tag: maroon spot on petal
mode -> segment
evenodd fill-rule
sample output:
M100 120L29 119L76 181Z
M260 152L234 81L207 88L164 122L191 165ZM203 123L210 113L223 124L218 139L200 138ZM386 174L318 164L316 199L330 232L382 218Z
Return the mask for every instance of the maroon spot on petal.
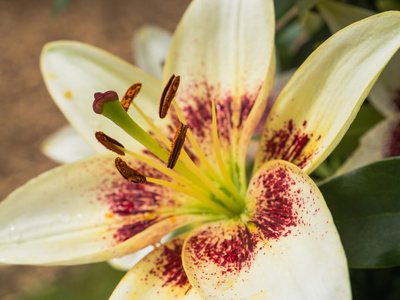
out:
M163 281L162 287L170 287L168 288L178 287L181 289L185 289L185 295L192 287L185 272L183 267L181 255L182 251L182 240L176 239L171 241L167 244L162 246L163 250L162 254L155 260L154 264L155 266L150 272L153 276L157 277Z
M241 128L246 120L254 104L260 88L253 94L248 93L242 95L240 101L234 99L234 94L232 91L222 90L221 85L212 85L206 80L190 84L186 84L182 86L178 94L178 103L181 109L187 123L200 143L204 141L212 141L212 120L211 99L215 102L216 106L217 124L217 130L222 143L230 141L230 133L234 127ZM181 80L184 82L185 78Z
M392 130L391 135L390 141L389 148L385 156L386 157L400 156L400 121L396 121L398 122L395 122Z
M308 121L304 121L300 128L293 123L293 119L289 121L285 123L285 127L277 131L273 131L268 140L264 142L264 146L266 155L265 161L276 159L282 159L293 163L297 165L301 168L305 166L312 157L312 156L317 154L317 150L310 154L303 151L309 142L314 136L312 133L304 133ZM318 141L322 136L318 136Z
M141 219L135 222L133 222L129 224L125 224L118 228L116 232L113 237L116 241L116 242L120 243L125 241L132 237L141 232L152 225L158 222L160 219L156 217L157 218L147 219Z
M193 261L200 267L204 264L212 263L218 267L218 271L223 275L233 272L239 272L244 268L250 266L255 254L256 249L257 237L248 229L246 225L242 224L241 225L237 225L235 229L228 229L221 227L211 226L207 229L191 237L187 242L188 247L192 248Z
M177 203L169 197L165 190L160 191L160 187L152 183L140 184L134 184L119 176L111 182L104 182L98 187L99 201L105 201L109 207L109 212L105 217L119 220L112 226L112 230L115 231L114 238L117 243L122 242L139 233L161 220L151 214L161 206L173 206ZM156 178L163 178L160 172L143 164L138 163L138 168L147 175Z
M291 228L297 226L297 213L294 207L301 207L303 200L301 197L299 188L292 192L291 187L297 183L287 174L286 170L283 167L278 170L260 175L253 183L252 187L253 191L260 191L258 195L256 195L256 204L251 222L255 224L265 239L272 239L277 240L283 236L287 236L291 232Z

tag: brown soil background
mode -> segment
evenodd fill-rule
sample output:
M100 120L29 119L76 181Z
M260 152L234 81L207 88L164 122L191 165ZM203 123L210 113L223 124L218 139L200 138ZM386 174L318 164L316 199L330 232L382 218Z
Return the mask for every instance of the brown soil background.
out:
M167 1L163 0L103 0L72 0L63 12L56 16L51 13L55 0L0 0L0 140L0 199L4 199L8 194L31 178L57 165L41 154L40 145L44 138L67 122L49 96L42 80L39 68L39 56L44 43L61 39L82 41L102 48L132 63L132 53L131 42L134 31L146 24L154 24L173 31L190 0ZM44 280L48 283L60 274L64 268L55 268L16 266L2 266L0 270L0 299L7 300L22 299L33 287L37 288Z

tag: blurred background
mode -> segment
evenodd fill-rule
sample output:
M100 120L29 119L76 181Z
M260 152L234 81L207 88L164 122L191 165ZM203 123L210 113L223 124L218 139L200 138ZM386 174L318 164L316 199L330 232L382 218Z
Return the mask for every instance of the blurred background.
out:
M184 0L165 1L161 0L104 0L100 1L90 0L72 0L68 1L50 0L0 0L0 128L0 199L4 199L8 194L31 178L57 165L40 153L40 144L46 137L67 122L50 97L42 80L39 67L39 57L43 45L48 42L61 39L82 41L104 49L130 62L133 62L132 37L135 31L145 24L155 24L172 32L190 1ZM30 299L107 299L115 286L124 273L111 269L106 263L86 266L61 267L0 266L0 300Z

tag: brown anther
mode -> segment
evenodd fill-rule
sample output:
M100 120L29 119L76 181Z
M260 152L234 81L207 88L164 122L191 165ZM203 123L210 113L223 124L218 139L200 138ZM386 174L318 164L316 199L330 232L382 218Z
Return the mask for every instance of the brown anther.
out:
M159 112L159 116L162 120L167 114L170 106L175 96L180 83L180 76L178 76L172 75L163 91L160 101Z
M127 111L130 105L133 101L139 92L140 92L142 85L141 83L136 83L129 87L129 88L122 99L121 102L122 105L126 112Z
M139 171L132 168L128 166L126 162L119 157L118 156L115 160L115 165L118 170L123 177L128 180L134 183L146 183L146 177Z
M184 144L187 131L189 127L189 125L185 125L182 123L180 123L173 140L171 147L171 150L168 159L167 167L171 169L173 169L179 157L181 150L182 149Z
M100 142L103 146L109 150L114 152L120 155L125 155L125 153L120 149L117 146L124 148L124 146L116 140L108 136L102 132L98 131L99 132L95 132L95 136L98 142Z

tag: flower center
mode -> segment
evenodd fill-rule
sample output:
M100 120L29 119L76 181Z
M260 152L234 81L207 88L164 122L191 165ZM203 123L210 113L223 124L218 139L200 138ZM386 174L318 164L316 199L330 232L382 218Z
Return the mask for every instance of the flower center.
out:
M239 191L225 166L220 149L217 128L216 108L212 100L212 129L214 157L217 164L214 164L205 156L185 120L174 98L181 78L173 75L166 86L161 97L159 111L159 118L164 119L167 115L171 104L180 122L176 129L175 135L172 141L154 123L150 117L146 115L134 101L141 88L141 84L137 83L130 87L120 102L117 93L113 91L102 93L96 93L93 108L96 113L101 114L111 120L133 138L145 147L146 151L134 152L125 148L121 143L101 132L96 132L96 137L99 142L108 149L120 155L128 155L154 168L168 176L171 180L152 178L131 167L119 157L115 161L116 167L124 178L136 184L143 184L152 183L176 190L196 200L209 210L230 217L239 216L245 211L244 195L247 191ZM131 105L151 128L151 134L140 127L127 112ZM184 146L187 137L191 147ZM175 128L175 124L168 124L171 128ZM199 214L205 211L200 209Z

